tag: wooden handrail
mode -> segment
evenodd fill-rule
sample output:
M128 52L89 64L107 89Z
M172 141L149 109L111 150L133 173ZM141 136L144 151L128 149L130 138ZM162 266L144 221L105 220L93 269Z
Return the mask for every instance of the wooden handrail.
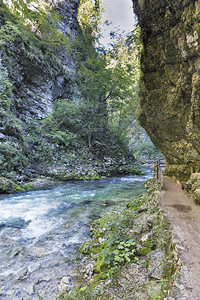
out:
M165 163L161 162L160 158L159 160L154 162L154 166L153 171L155 178L157 179L161 186L162 189L163 186L163 171L161 167L165 167Z

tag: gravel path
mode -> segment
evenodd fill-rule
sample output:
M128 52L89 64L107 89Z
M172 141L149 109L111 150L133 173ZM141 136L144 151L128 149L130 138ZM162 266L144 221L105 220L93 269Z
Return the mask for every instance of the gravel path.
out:
M188 198L183 190L170 178L164 176L164 187L161 193L161 207L167 214L173 228L173 232L174 240L177 245L177 249L179 250L182 266L180 273L180 278L176 280L175 286L172 295L169 299L184 300L200 300L200 206L196 205L193 200Z

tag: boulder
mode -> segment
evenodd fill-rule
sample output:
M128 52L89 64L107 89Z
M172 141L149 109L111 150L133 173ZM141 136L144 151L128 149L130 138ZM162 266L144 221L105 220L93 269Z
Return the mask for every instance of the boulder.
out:
M186 189L187 191L192 193L194 195L195 201L198 204L200 204L200 173L193 173L190 178L187 182L186 185Z
M157 279L159 280L162 279L162 276L164 264L165 255L164 251L160 249L155 249L157 250L152 251L147 254L147 256L150 260L148 268L148 274L150 278Z
M196 203L200 205L200 188L196 189L194 193L195 197L195 199Z
M13 193L19 192L23 192L25 190L20 186L8 179L3 177L0 177L0 194Z

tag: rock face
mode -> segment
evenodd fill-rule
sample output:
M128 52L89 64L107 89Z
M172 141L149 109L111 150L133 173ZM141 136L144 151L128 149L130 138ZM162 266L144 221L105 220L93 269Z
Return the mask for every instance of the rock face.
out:
M200 70L200 1L188 0L168 0L164 1L160 0L153 1L149 0L133 0L134 10L138 17L141 30L141 35L143 46L143 50L141 60L142 77L141 82L141 103L140 122L151 138L156 147L164 154L166 161L166 170L169 175L174 175L182 181L186 181L192 172L199 172L200 168L200 82L199 78Z
M37 122L53 112L53 101L57 99L75 99L74 90L75 67L72 55L67 50L67 46L50 49L54 37L51 38L51 31L46 33L47 41L47 46L35 37L34 33L24 27L16 17L16 12L12 6L15 1L4 0L0 2L0 171L2 175L11 179L21 176L29 176L32 168L29 160L35 155L31 149L34 142L35 129L30 131L30 126L35 122L35 128L38 128ZM30 5L26 11L30 19L30 13L47 2L49 4L48 8L57 13L59 20L56 26L61 35L67 39L74 38L77 33L77 17L79 0L59 0L39 1L35 0L27 4L25 0L20 2L23 10L23 5ZM45 27L51 26L51 20Z
M9 44L7 41L1 42L0 61L0 69L6 72L12 83L12 89L16 114L21 120L27 122L31 119L35 118L40 119L44 118L49 113L51 113L53 100L60 98L72 98L72 87L71 78L74 71L73 61L67 51L60 53L56 51L57 61L49 58L47 53L41 49L34 48L31 54L31 45L25 42L23 35L12 37ZM66 35L71 31L75 33L77 21L76 22L79 0L53 0L46 1L58 12L60 17L59 26L61 31ZM0 21L0 28L2 29L6 23L4 19ZM7 6L9 2L8 0L3 0ZM39 2L42 4L43 0Z
M200 204L200 173L193 173L188 181L187 180L186 187L187 191L192 193L194 197L196 203L199 204Z

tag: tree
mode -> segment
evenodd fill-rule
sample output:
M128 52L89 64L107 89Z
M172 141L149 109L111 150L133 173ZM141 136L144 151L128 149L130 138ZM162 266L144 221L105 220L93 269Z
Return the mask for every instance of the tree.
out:
M138 85L140 74L140 66L139 61L140 53L141 49L139 41L139 29L137 28L127 36L122 36L114 45L113 49L109 51L107 55L108 67L112 72L112 80L110 88L110 96L108 99L108 107L109 121L111 126L116 133L123 139L129 134L130 128L131 123L135 120L136 116L136 112L139 106L138 91Z
M40 43L45 47L52 51L56 50L60 47L64 47L68 46L68 39L59 29L59 25L58 20L59 22L60 17L57 11L53 10L47 2L43 1L35 0L34 2L30 0L24 1L26 0L16 0L12 2L9 8L10 12L12 13L13 21L21 27L25 26L29 31L29 36L32 31L33 36L37 38ZM0 4L1 5L5 4Z

